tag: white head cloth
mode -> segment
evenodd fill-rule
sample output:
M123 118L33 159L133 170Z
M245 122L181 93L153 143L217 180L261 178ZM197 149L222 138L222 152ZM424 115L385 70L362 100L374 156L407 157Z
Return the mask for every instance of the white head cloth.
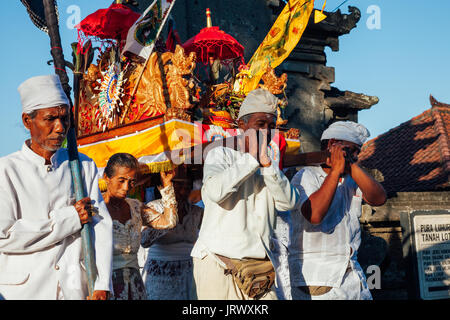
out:
M268 91L268 90L261 88L252 91L248 93L242 104L240 108L238 119L241 119L244 115L260 112L272 114L276 116L277 114L277 110L278 98Z
M364 144L370 135L369 130L360 124L350 121L340 121L331 124L322 134L321 140L327 140L331 139L342 140L352 142L361 146Z
M56 75L47 75L43 76L39 76L31 78L22 83L18 88L21 99L23 113L30 113L35 110L60 106L63 105L70 105L69 101L62 87L59 77Z

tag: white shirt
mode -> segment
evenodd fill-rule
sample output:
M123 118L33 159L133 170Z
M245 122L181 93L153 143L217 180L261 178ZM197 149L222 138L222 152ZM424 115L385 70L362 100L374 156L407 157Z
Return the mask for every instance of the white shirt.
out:
M78 214L73 205L75 201L67 149L60 149L52 156L50 165L45 165L45 159L33 152L25 143L21 150L0 159L0 294L7 299L57 299L58 287L66 299L85 299L87 295L87 283L83 263L81 225ZM85 155L79 154L85 191L90 198L95 201L94 205L100 211L93 219L93 233L92 240L94 244L98 274L95 284L95 290L111 290L112 240L112 222L98 187L97 169L95 163Z
M275 289L279 300L292 300L290 274L288 260L289 253L288 249L290 241L290 231L292 222L291 221L291 216L290 212L277 212L276 227L272 239L274 246L273 255L275 259L274 262L273 260L276 273L276 281L277 285Z
M361 240L361 233L359 219L361 212L361 192L353 179L348 174L339 183L329 209L323 221L317 225L313 225L306 220L300 211L303 204L313 193L320 189L327 175L320 166L316 167L305 167L296 174L291 183L300 191L300 204L296 210L292 212L292 229L289 260L292 286L323 286L340 287L347 268L350 262L351 267L361 269L357 261L357 253Z
M191 255L200 259L211 253L217 254L236 259L249 258L265 258L267 253L271 259L270 237L275 226L276 210L287 211L294 208L299 198L298 190L290 185L288 180L278 167L278 162L273 162L271 166L266 168L261 168L257 160L248 153L244 153L225 147L216 147L208 153L204 166L204 174L202 192L202 199L205 206L203 219L198 240L194 246Z

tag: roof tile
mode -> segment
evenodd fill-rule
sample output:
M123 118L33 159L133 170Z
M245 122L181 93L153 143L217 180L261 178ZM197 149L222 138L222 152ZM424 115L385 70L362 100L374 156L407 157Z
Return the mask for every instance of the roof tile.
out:
M397 192L406 192L435 191L444 188L450 188L449 176L450 172L450 105L441 103L430 97L432 107L421 114L377 137L369 141L364 145L360 154L361 164L365 167L379 170L385 178L382 183L389 195L393 195Z

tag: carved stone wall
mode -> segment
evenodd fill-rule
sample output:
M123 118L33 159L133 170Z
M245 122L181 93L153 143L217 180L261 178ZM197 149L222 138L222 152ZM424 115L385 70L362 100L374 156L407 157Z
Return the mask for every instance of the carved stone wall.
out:
M349 91L343 91L331 86L335 79L335 68L326 65L325 47L329 47L335 52L339 51L339 37L350 32L355 28L361 16L360 10L354 7L349 7L350 14L343 14L339 11L332 13L326 12L327 19L318 24L314 24L312 15L309 24L298 45L287 59L280 67L282 71L288 73L288 87L289 107L287 111L288 124L301 130L303 150L305 152L318 150L320 146L320 137L322 133L333 121L346 120L358 121L357 112L362 109L367 109L378 102L378 98L356 93Z

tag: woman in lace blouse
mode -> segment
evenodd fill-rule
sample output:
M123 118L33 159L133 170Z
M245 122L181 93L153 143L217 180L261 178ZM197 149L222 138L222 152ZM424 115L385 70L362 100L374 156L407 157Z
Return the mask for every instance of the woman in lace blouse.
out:
M128 192L136 185L139 166L138 161L132 155L125 153L117 153L110 158L104 172L104 177L107 184L107 190L103 195L106 204L113 221L113 274L112 279L114 292L111 299L118 300L146 300L146 293L142 278L139 272L137 253L139 249L141 237L141 230L143 225L158 230L175 228L178 219L177 208L173 186L171 181L175 174L173 171L167 173L161 172L162 187L159 189L162 196L162 210L155 210L139 201L127 197Z

